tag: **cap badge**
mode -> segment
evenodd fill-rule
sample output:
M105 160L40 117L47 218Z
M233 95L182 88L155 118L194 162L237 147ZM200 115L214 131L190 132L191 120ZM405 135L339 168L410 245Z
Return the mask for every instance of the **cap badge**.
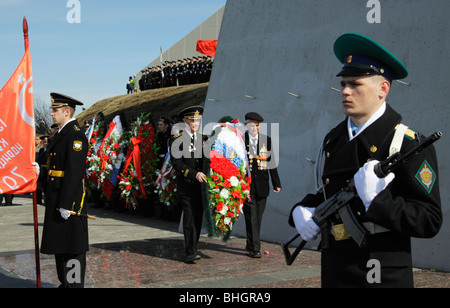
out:
M200 114L201 113L197 110L196 109L195 116L199 116Z
M353 62L352 61L352 55L349 55L347 58L346 62L349 63Z

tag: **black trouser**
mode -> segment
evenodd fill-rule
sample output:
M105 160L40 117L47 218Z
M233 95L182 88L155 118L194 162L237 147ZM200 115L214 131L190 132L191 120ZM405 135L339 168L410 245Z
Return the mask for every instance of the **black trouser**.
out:
M14 197L14 195L10 194L1 194L0 197L0 204L1 204L3 200L3 196L5 199L5 206L8 205L12 205L12 201Z
M247 239L246 248L249 252L260 252L261 247L260 242L260 231L262 220L263 214L265 209L267 197L259 198L255 196L251 196L251 201L247 201L244 205L243 210L245 218Z
M193 189L192 193L179 193L179 203L181 206L183 213L183 230L185 242L185 252L187 256L193 255L197 253L197 246L199 239L201 231L203 217L203 213L202 198L200 189Z
M86 253L77 255L69 254L56 254L55 256L56 266L58 278L61 283L60 288L84 288L84 284L86 267Z

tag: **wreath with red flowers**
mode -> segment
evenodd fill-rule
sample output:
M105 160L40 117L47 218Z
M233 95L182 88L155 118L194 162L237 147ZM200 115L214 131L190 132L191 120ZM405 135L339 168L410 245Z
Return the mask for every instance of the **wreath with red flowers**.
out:
M220 237L225 241L230 238L233 226L243 212L243 205L250 195L250 187L251 179L248 175L245 147L235 126L228 123L218 130L210 154L209 167L209 175L207 175L208 189L207 194L210 200L205 200L207 204L206 208L209 225L209 235Z
M102 113L99 113L93 120L92 126L88 136L87 135L89 144L86 162L86 178L88 185L90 189L99 189L100 187L99 179L101 174L101 160L97 153L100 146L106 133L105 121Z
M156 142L156 137L155 128L150 113L142 113L135 122L136 126L128 133L128 151L125 164L124 169L119 177L119 186L121 193L121 197L125 202L127 207L137 208L140 199L146 199L148 193L152 192L155 179L155 173L159 159L157 155L158 146Z

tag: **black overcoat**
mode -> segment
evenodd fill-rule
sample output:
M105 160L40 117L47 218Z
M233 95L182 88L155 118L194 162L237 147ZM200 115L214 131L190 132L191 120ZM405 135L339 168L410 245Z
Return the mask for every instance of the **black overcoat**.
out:
M56 208L62 208L78 212L82 206L81 214L87 214L87 209L84 203L84 179L86 168L86 160L88 148L87 138L76 121L71 121L65 125L61 132L56 134L49 148L49 170L64 171L64 177L49 175L46 198L45 202L46 206L42 239L41 252L47 254L81 254L88 251L88 229L87 218L79 216L70 216L66 221L62 218L60 213Z
M337 241L330 235L330 248L322 250L322 287L413 287L411 246L410 237L429 238L435 236L441 227L442 215L440 201L437 158L434 147L432 145L394 171L395 179L381 192L374 199L367 213L359 197L351 206L355 215L360 222L372 222L391 231L370 235L368 246L360 249L352 239ZM401 117L388 104L385 113L377 120L349 142L347 126L347 119L334 128L325 138L323 145L325 160L322 179L325 184L326 197L330 197L343 187L346 181L352 179L354 174L370 159L383 160L387 158L397 124L401 123ZM372 267L368 265L368 260L378 260L381 267L381 283L368 283L367 276ZM422 136L418 133L410 130L405 135L401 152L406 153ZM325 200L322 193L307 195L300 203L307 207L315 207ZM294 226L291 210L290 224ZM342 223L337 218L332 224Z

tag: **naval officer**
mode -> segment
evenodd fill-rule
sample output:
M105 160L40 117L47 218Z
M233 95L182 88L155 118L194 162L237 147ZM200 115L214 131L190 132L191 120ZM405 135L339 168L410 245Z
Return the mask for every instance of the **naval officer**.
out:
M179 203L183 212L183 230L185 242L186 262L192 262L201 258L197 250L197 245L199 240L203 218L202 189L201 187L202 183L207 183L206 175L203 171L203 162L204 158L203 151L203 146L208 137L198 131L203 112L203 107L199 106L192 106L181 110L178 114L178 118L183 119L184 124L184 128L170 139L170 143L171 159L173 167L176 171L177 190L179 199Z
M48 150L48 162L49 170L45 204L46 206L41 248L41 253L55 255L57 274L62 288L79 287L84 287L84 280L86 264L86 253L88 249L88 227L86 215L84 180L88 147L87 139L74 116L76 106L82 106L81 102L65 95L51 92L52 108L51 114L53 121L58 127L58 132L54 135ZM80 215L73 215L73 212Z

